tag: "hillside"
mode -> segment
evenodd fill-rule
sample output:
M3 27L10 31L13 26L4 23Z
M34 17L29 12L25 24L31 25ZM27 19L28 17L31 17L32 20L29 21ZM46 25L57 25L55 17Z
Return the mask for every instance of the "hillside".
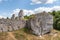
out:
M56 30L51 30L53 31L49 34L46 34L42 36L42 37L31 34L30 31L29 31L25 28L15 31L11 32L0 33L0 40L60 40L60 32Z

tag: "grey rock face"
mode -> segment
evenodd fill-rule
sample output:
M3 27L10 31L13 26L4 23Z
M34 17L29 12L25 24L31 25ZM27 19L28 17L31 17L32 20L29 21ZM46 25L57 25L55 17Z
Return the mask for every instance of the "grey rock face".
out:
M20 10L20 11L18 15L19 19L23 18L23 10Z
M19 14L18 15L16 19L15 14L12 15L11 19L7 18L8 19L0 19L0 32L4 32L16 30L20 29L25 27L26 23L26 21L22 19L23 15L23 10L20 10Z
M4 32L16 30L26 27L31 28L32 32L33 33L37 35L42 35L49 32L53 29L53 16L48 13L44 12L40 13L34 15L34 18L27 20L28 21L21 19L23 18L22 14L23 12L22 9L19 13L18 18L17 16L16 20L14 16L16 15L14 15L12 16L12 20L10 19L0 19L0 32ZM20 15L20 13L21 13L21 14Z
M24 20L17 20L19 21L15 20L8 20L4 19L6 20L0 20L0 32L4 32L16 30L20 29L25 27L26 23L26 21Z
M39 13L35 15L35 18L30 19L29 22L30 25L29 24L28 27L30 26L31 29L32 29L32 33L36 34L37 35L42 35L49 32L53 29L53 16L45 12L41 13Z
M15 14L13 14L11 18L11 20L14 20L15 18Z

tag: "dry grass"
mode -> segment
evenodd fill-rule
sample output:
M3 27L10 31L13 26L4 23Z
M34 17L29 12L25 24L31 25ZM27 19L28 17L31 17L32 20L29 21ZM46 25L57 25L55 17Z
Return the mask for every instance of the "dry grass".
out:
M14 34L11 36L14 36L16 40L60 40L60 31L55 30L51 30L53 31L49 34L42 35L42 37L37 36L30 33L30 31L25 32L24 29L21 29L16 31L10 32L10 33ZM12 40L14 39L10 37L8 33L0 33L0 40Z

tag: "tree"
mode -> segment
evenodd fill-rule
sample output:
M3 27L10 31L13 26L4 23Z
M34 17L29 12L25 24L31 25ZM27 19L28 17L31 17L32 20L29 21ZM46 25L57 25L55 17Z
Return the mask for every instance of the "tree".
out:
M60 30L60 11L54 11L49 14L53 15L53 25L54 29Z
M24 16L25 19L29 19L29 16L25 15L27 16Z

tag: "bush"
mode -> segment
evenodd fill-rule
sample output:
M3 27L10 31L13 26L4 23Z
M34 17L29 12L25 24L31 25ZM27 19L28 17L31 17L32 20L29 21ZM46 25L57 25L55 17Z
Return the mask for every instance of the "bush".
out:
M53 15L53 25L54 29L60 30L60 11L54 11L49 14Z

